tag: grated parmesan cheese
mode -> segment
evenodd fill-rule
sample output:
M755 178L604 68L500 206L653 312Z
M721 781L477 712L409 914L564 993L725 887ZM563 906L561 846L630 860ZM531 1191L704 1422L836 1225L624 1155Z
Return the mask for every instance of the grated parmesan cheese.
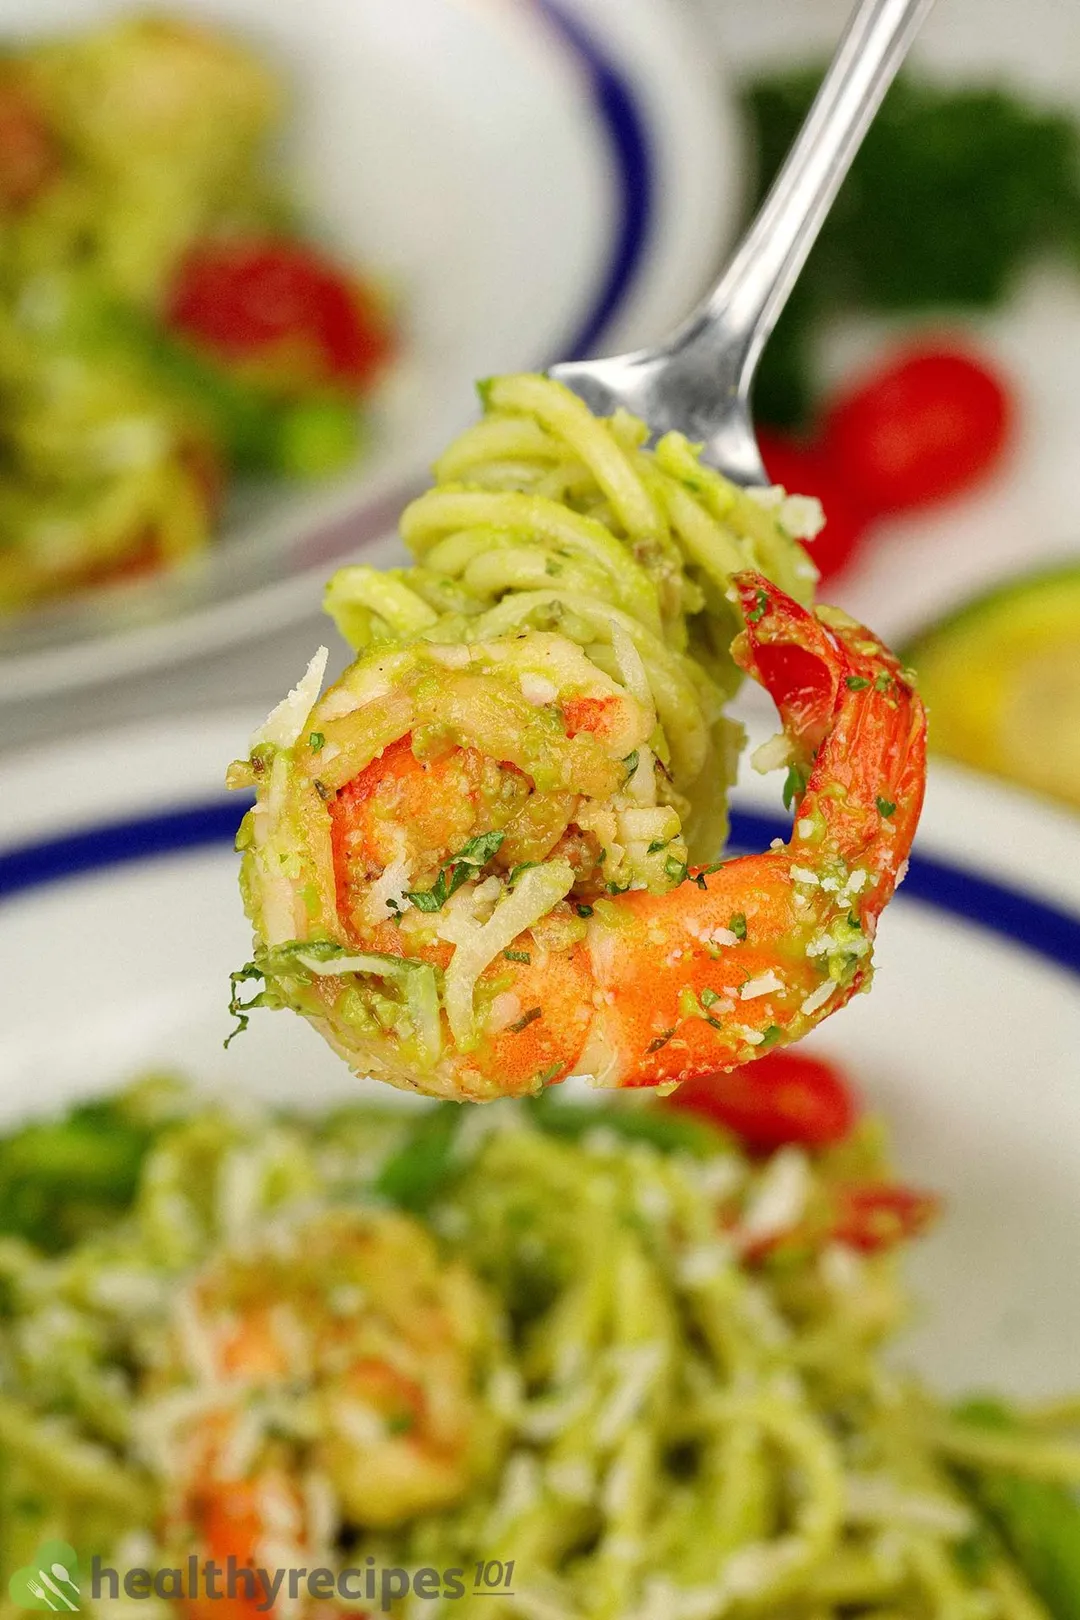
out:
M314 654L302 679L274 709L260 728L251 737L251 748L267 743L279 748L291 748L299 739L308 716L318 700L321 690L329 654L328 647L322 646Z
M774 971L770 969L765 973L745 982L740 989L740 1000L746 1001L781 992L785 987L783 982Z

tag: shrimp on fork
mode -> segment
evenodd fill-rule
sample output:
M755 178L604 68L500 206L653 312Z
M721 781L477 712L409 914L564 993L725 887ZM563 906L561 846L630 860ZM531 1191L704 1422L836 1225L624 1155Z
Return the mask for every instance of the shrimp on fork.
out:
M869 983L876 921L901 877L921 807L925 770L925 714L905 672L873 635L835 609L807 610L760 573L742 571L730 584L744 626L731 648L736 663L768 690L778 707L795 800L793 836L778 848L709 865L690 864L680 800L656 751L656 718L642 694L608 676L562 635L534 630L453 645L421 640L365 656L303 716L291 746L264 745L231 779L256 783L258 801L243 830L245 898L260 940L256 961L234 978L264 982L251 1005L291 1006L309 1019L358 1072L433 1095L472 1101L526 1094L578 1072L611 1087L662 1086L744 1063L773 1046L795 1041Z

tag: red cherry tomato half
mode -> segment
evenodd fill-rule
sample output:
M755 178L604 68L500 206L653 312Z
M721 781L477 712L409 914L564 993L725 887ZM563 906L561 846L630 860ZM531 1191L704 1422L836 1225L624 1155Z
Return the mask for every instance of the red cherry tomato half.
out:
M897 512L930 504L969 488L985 476L1001 457L1010 435L1014 410L1004 383L986 363L969 354L933 348L905 353L840 396L825 416L822 444L826 455L856 499L870 514Z
M47 126L34 102L16 85L0 83L0 207L19 208L33 201L59 168L59 156Z
M826 521L820 535L806 546L823 580L840 572L857 550L863 537L867 519L853 498L850 489L819 448L766 430L759 430L757 436L766 471L773 482L780 484L790 493L816 496L822 503Z
M841 1190L837 1220L832 1233L834 1239L866 1253L878 1252L909 1240L923 1231L940 1212L940 1201L936 1196L899 1184L882 1183L850 1186Z
M201 243L190 252L180 270L168 307L168 322L229 361L239 362L258 357L297 338L317 352L329 380L345 387L364 388L387 359L392 347L390 327L370 293L307 246L289 241L226 241Z
M799 1053L781 1049L731 1071L684 1082L670 1098L670 1105L704 1116L739 1136L752 1150L769 1151L791 1143L819 1149L846 1138L858 1117L858 1103L852 1088L830 1063Z

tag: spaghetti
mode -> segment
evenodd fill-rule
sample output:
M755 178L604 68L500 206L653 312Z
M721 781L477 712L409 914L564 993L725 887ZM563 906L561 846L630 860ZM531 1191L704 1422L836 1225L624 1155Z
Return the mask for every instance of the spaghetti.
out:
M131 1202L51 1257L12 1237L0 1249L5 1306L0 1329L0 1557L12 1570L50 1536L119 1564L175 1569L191 1554L264 1566L364 1570L368 1560L409 1569L514 1562L514 1594L399 1600L394 1615L522 1620L717 1620L726 1615L1030 1620L1076 1607L1044 1608L983 1503L1017 1480L1050 1492L1080 1479L1075 1403L1002 1433L947 1413L879 1353L909 1310L891 1247L842 1239L836 1213L853 1188L889 1177L877 1127L868 1123L824 1153L789 1147L757 1160L710 1127L652 1104L507 1103L475 1116L450 1107L418 1115L356 1106L318 1120L233 1112L151 1081L111 1105L118 1129L149 1120L151 1136Z
M703 463L682 435L670 432L649 450L645 425L622 412L603 422L560 383L523 375L484 386L485 415L436 465L436 486L408 507L400 525L416 564L384 573L362 566L343 569L330 584L326 605L359 656L342 678L320 697L325 652L269 720L227 780L256 789L257 804L242 826L242 892L256 932L256 956L234 983L261 982L250 1006L290 1007L306 1015L358 1072L433 1095L474 1100L533 1092L576 1071L608 1085L666 1085L746 1061L772 1043L793 1041L867 982L875 922L898 880L920 810L924 767L924 715L906 673L870 633L836 610L806 610L815 572L795 538L821 519L813 502L739 489ZM800 814L786 851L719 864L741 729L722 711L746 671L776 699L784 729L762 763L788 766L787 797Z

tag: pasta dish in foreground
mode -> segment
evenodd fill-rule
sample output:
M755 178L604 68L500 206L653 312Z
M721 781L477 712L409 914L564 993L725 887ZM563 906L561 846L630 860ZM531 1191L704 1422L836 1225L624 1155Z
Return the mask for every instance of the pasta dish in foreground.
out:
M84 1608L104 1617L254 1620L257 1598L173 1600L183 1570L212 1559L222 1568L327 1571L332 1605L300 1587L260 1611L310 1617L391 1612L401 1620L1043 1620L1080 1614L1080 1509L1064 1487L1080 1480L1079 1405L1017 1416L987 1400L950 1413L881 1350L910 1313L897 1270L898 1249L932 1217L934 1201L896 1182L873 1120L859 1119L815 1060L766 1058L754 1083L692 1090L679 1107L646 1099L615 1098L595 1107L554 1100L506 1101L481 1112L444 1105L421 1112L356 1105L317 1118L209 1102L173 1082L152 1080L0 1143L0 1560L6 1573L37 1558L44 1542L82 1555ZM175 1581L144 1602L86 1601L86 1572L95 1557L114 1570L174 1571ZM365 1571L438 1572L442 1595L364 1588ZM498 1569L498 1590L474 1589L474 1572ZM741 1143L719 1121L736 1121L757 1147Z

